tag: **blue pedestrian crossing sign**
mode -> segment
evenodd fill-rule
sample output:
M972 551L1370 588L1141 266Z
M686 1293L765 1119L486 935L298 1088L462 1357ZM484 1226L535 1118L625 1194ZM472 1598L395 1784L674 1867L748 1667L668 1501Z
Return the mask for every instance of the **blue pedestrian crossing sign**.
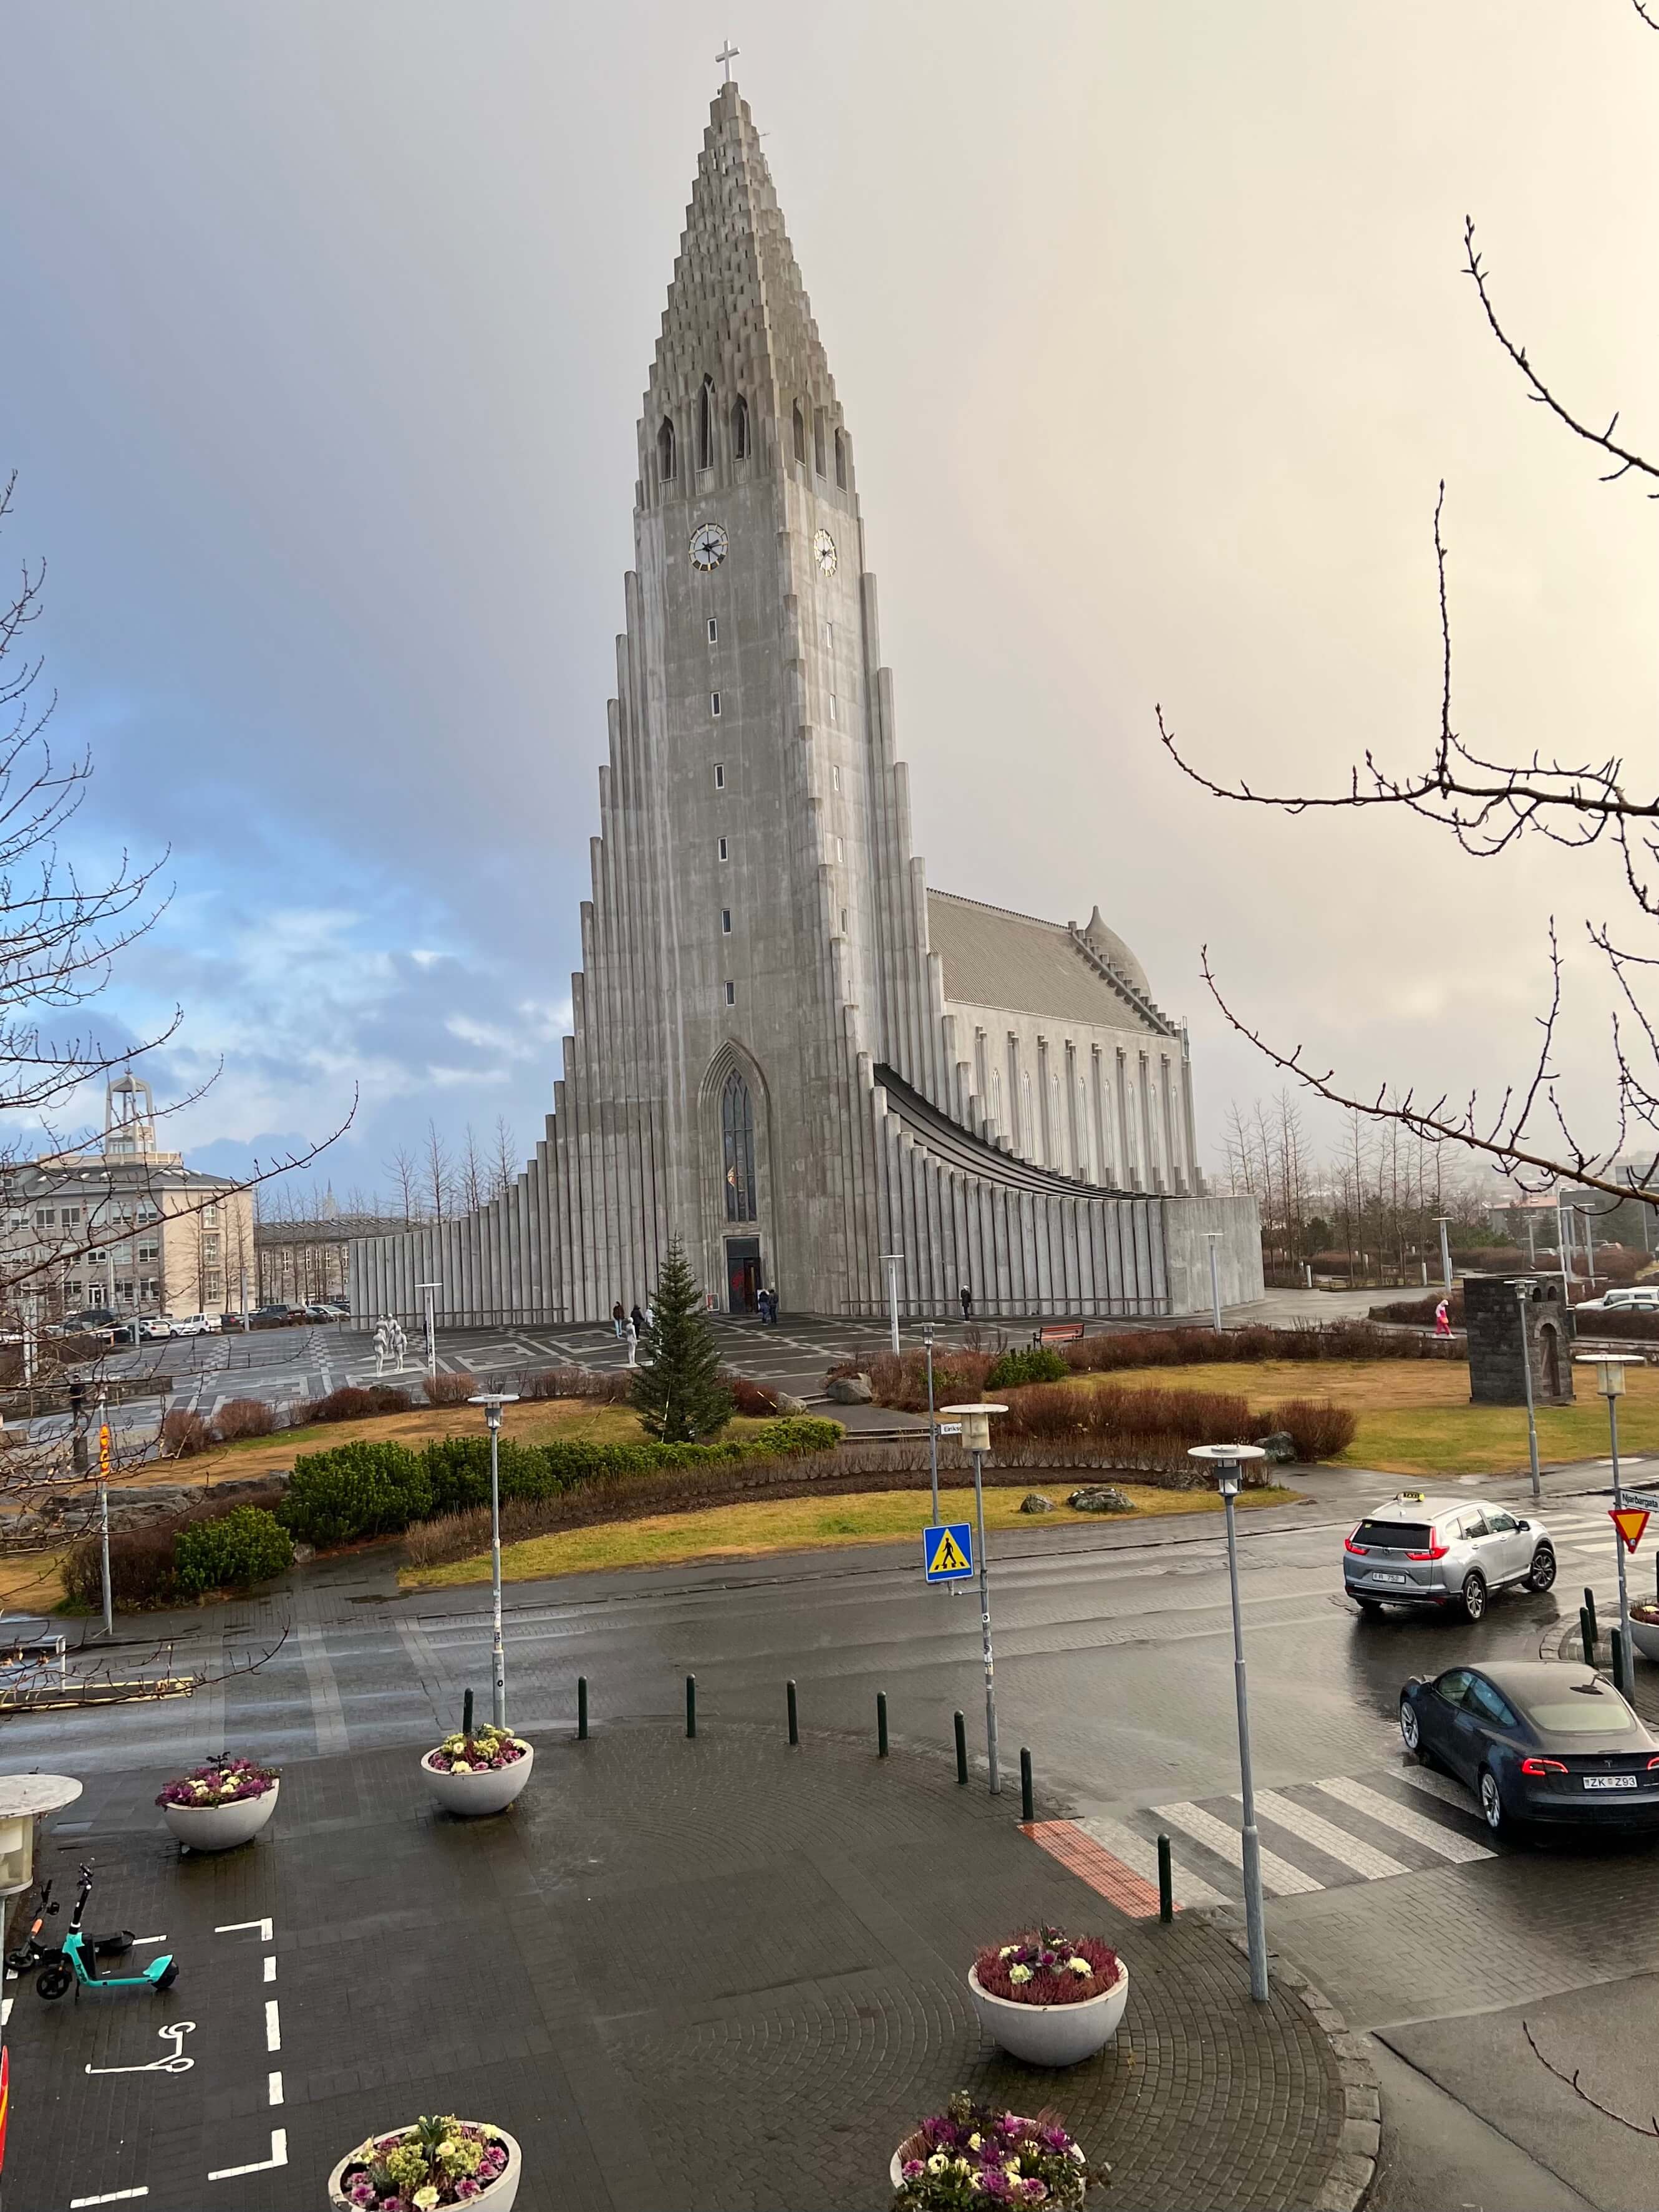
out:
M927 1580L930 1583L970 1579L973 1573L972 1533L969 1522L931 1526L924 1530L924 1565Z

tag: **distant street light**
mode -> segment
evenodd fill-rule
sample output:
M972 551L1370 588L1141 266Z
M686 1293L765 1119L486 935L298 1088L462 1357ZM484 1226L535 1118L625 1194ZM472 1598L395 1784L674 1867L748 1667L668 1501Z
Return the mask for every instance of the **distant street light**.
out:
M417 1286L423 1294L425 1346L428 1376L435 1380L436 1372L434 1294L442 1286L441 1281L422 1282Z
M944 1407L943 1412L962 1421L962 1445L973 1454L981 1616L981 1635L986 1703L988 1759L990 1794L1000 1794L997 1721L982 1482L982 1457L990 1447L990 1417L1007 1412L1004 1405L976 1403Z
M1617 1401L1625 1392L1624 1370L1628 1366L1645 1364L1640 1355L1578 1355L1573 1364L1592 1366L1597 1370L1597 1389L1608 1405L1612 1461L1612 1485L1614 1514L1623 1510L1618 1431ZM1624 1540L1615 1521L1614 1530L1620 1623L1620 1679L1616 1685L1627 1698L1633 1695L1633 1666Z
M1531 1495L1535 1505L1540 1499L1540 1465L1533 1385L1531 1374L1528 1325L1528 1309L1534 1295L1534 1285L1528 1281L1515 1285L1519 1309L1522 1358L1525 1386L1529 1451Z
M1249 1444L1217 1444L1189 1448L1188 1455L1216 1467L1218 1489L1224 1504L1235 1659L1235 1682L1243 1814L1242 1860L1251 1993L1253 2000L1265 2003L1269 1996L1259 1835L1255 1819L1237 1561L1235 1505L1243 1464L1265 1457L1263 1448Z
M475 1395L468 1401L484 1407L489 1435L492 1532L492 1583L493 1602L492 1658L492 1718L498 1729L507 1727L506 1686L502 1620L501 1557L500 1524L498 1446L502 1409L506 1404L518 1401L519 1393L482 1392Z
M1454 1285L1448 1233L1449 1217L1434 1217L1439 1227L1443 1287L1448 1297L1452 1292Z

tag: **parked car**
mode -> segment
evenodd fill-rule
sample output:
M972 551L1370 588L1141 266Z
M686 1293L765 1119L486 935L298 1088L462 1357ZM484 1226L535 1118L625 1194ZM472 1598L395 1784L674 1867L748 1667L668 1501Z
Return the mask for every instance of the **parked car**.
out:
M107 1308L83 1309L65 1318L66 1325L73 1329L92 1332L117 1326L120 1317Z
M137 1324L139 1341L159 1341L170 1340L174 1333L173 1322L167 1316L151 1316L142 1318Z
M261 1306L250 1316L250 1325L265 1327L280 1326L299 1318L299 1310L281 1302Z
M1409 1491L1373 1510L1344 1540L1344 1589L1364 1612L1376 1613L1387 1605L1460 1607L1469 1620L1482 1618L1492 1589L1518 1584L1535 1592L1547 1590L1556 1579L1557 1557L1547 1528L1540 1520L1517 1517L1505 1507L1462 1498L1436 1498Z
M1659 1313L1659 1287L1650 1285L1610 1288L1599 1297L1582 1301L1573 1310L1576 1314L1626 1311Z
M303 1310L303 1317L307 1322L320 1323L332 1323L341 1317L332 1304L319 1303L307 1305Z
M1477 1668L1457 1666L1434 1678L1413 1677L1401 1690L1399 1710L1401 1735L1408 1752L1445 1768L1474 1788L1488 1829L1499 1834L1513 1824L1570 1824L1659 1832L1659 1741L1613 1685L1586 1665L1515 1660Z

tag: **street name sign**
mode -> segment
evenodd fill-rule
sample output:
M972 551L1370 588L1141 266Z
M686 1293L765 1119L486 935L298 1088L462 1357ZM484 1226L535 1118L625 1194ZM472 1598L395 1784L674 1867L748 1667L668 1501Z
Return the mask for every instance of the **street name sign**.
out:
M951 1582L970 1578L973 1573L972 1531L969 1522L930 1526L924 1530L923 1549L926 1579L930 1583Z
M1651 1512L1659 1510L1659 1492L1626 1486L1622 1489L1623 1504Z
M935 1424L936 1433L940 1436L961 1436L963 1425L959 1422L940 1422Z
M1634 1553L1649 1522L1650 1510L1626 1506L1621 1509L1609 1509L1609 1516L1613 1521L1627 1553Z

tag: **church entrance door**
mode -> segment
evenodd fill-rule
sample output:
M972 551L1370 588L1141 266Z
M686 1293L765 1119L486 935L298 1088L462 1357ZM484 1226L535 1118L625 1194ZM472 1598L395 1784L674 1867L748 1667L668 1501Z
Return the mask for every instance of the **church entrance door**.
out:
M726 1239L726 1249L728 1272L728 1310L732 1314L757 1313L762 1281L759 1239L752 1237Z

